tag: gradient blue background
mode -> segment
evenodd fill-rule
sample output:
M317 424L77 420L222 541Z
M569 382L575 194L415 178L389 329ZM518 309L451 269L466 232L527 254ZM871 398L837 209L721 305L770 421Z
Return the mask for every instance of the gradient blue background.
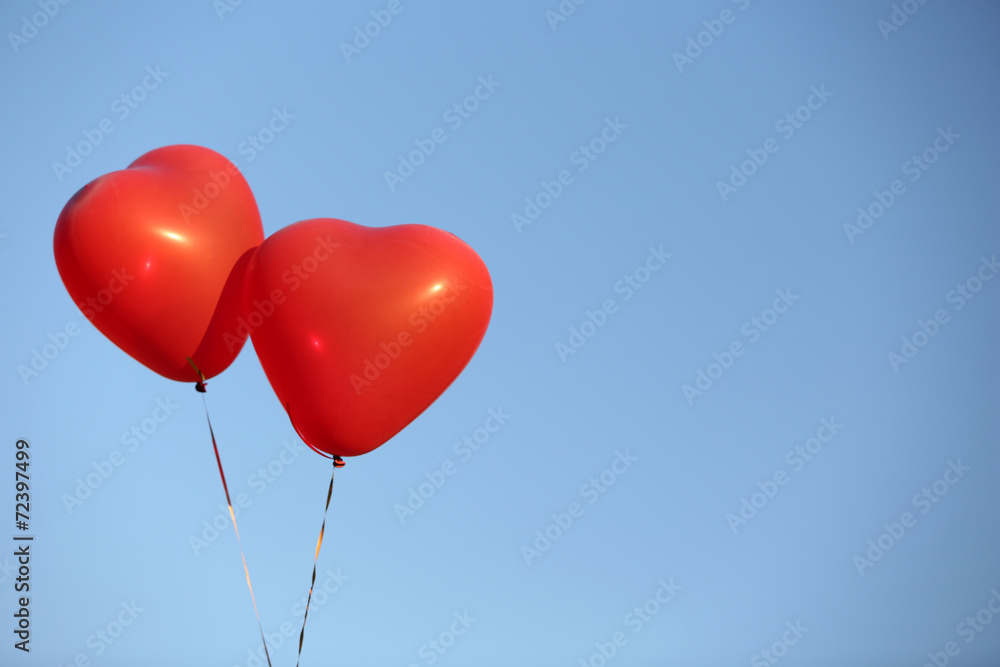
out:
M231 525L197 555L189 542L217 517L224 499L198 394L133 362L89 324L66 293L53 262L52 231L63 204L84 184L161 145L194 142L224 153L241 169L257 196L266 234L309 217L338 217L371 226L421 222L454 232L478 251L491 270L497 295L491 326L474 360L438 401L393 440L338 472L319 569L349 577L309 617L302 665L431 665L425 645L465 611L476 620L435 665L579 665L620 630L628 639L608 665L751 665L797 621L809 631L779 660L781 665L921 665L952 640L960 650L950 665L1000 665L1000 618L966 642L956 627L1000 590L998 404L1000 281L991 281L958 313L946 296L1000 249L997 223L999 10L990 2L928 2L885 40L876 23L890 18L893 3L587 2L553 30L545 16L557 0L480 3L402 1L403 10L349 63L340 49L386 2L245 2L220 16L209 0L167 3L70 2L15 53L6 37L0 51L4 90L0 278L4 291L0 495L11 516L0 538L12 546L14 441L32 442L32 652L14 651L12 557L0 558L0 665L68 665L81 654L94 665L249 665L260 641ZM304 449L263 489L252 478L296 438L250 346L209 387L208 402L232 492L251 499L238 520L265 631L299 625L330 471L328 462ZM733 341L749 341L740 328L787 288L800 299L693 404L681 391ZM874 226L850 244L842 226L896 178L908 188ZM383 174L439 126L449 137L405 183L390 191ZM575 180L532 225L517 232L510 217L564 168ZM911 362L894 371L886 357L940 307L952 317ZM620 309L564 364L554 347L609 297ZM725 202L715 185L770 136L781 148ZM779 469L791 480L735 535L725 518ZM860 574L853 559L907 510L917 521L880 561ZM61 182L51 166L106 116L116 129ZM393 508L448 459L458 471L404 524ZM727 8L736 19L681 73L671 56ZM948 127L961 136L918 181L910 183L901 166ZM68 511L62 499L117 448L126 460L83 504ZM520 551L575 501L583 515L530 566ZM572 152L598 135L609 116L629 126L582 174L570 162ZM823 417L844 427L800 472L786 463L785 453L814 435ZM38 376L23 382L18 369L70 322L82 329ZM582 497L580 487L609 466L620 449L639 459L595 504ZM628 302L613 287L661 245L673 256ZM970 469L926 515L911 501L957 458ZM502 85L454 131L441 115L490 75ZM452 445L482 426L492 407L512 416L472 458L462 462ZM822 84L834 95L788 140L774 126ZM179 407L134 453L122 448L121 434L151 416L159 398ZM140 83L148 65L170 74L123 120L111 103ZM625 615L656 594L661 578L682 588L637 634ZM296 116L252 161L238 147L267 124L275 107ZM93 636L133 601L144 611L100 656ZM38 3L15 0L0 8L2 33L19 31ZM296 641L287 639L271 653L275 665L293 665Z

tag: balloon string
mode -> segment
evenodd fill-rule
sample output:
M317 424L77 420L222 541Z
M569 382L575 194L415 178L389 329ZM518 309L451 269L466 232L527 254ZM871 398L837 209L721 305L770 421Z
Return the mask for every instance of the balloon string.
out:
M205 386L206 378L188 356L188 361L197 372L201 380L196 383L196 390L204 395L202 397L213 446L215 456L218 466L227 502L228 509L234 526L234 530L240 550L246 578L253 606L264 648L268 667L272 667L265 637L251 582L247 564L233 509L232 504L217 445L210 419L205 396L206 390Z
M338 456L334 456L330 482L322 524L316 548L314 560L314 564L307 602L300 637L296 667L300 667L299 666L304 638L304 633L312 594L316 579L318 558L325 531L325 525L332 493L336 469L343 467L345 464L342 458Z

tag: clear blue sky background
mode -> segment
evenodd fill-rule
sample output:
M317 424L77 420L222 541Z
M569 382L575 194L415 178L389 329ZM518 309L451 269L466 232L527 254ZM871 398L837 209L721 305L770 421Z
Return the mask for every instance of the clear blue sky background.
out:
M422 222L456 233L481 254L493 276L496 298L492 324L475 359L446 393L398 437L338 473L318 572L332 591L309 617L302 665L600 665L598 645L620 639L610 665L757 665L778 654L782 665L921 665L953 641L951 664L974 667L1000 662L1000 623L987 606L1000 584L998 350L1000 280L987 281L961 309L947 297L1000 251L997 222L999 10L992 2L926 2L895 31L882 33L892 2L586 2L554 29L546 15L558 0L491 3L401 1L401 12L348 61L341 49L387 2L245 2L220 15L210 0L165 3L70 2L15 50L6 35L0 54L4 88L0 281L4 287L0 493L8 517L0 539L13 546L14 441L31 441L31 654L13 650L13 558L0 556L1 665L52 666L83 660L100 666L249 665L260 641L231 525L197 550L224 501L199 397L191 386L164 380L125 355L86 321L59 281L51 237L61 206L85 183L165 144L194 143L219 151L237 163L255 192L267 234L310 217L337 217L372 226ZM209 387L208 402L232 492L250 500L238 520L266 633L299 628L330 467L299 442L249 346ZM383 174L438 127L448 139L393 192ZM532 224L518 231L510 218L564 169L574 180ZM51 165L106 117L115 129L70 173L57 178ZM581 349L562 360L555 347L609 298L617 309ZM393 507L449 460L457 472L403 523ZM844 228L898 178L906 189L868 230L850 240ZM81 329L39 375L23 381L18 369L71 322ZM888 358L940 308L950 317L912 359L894 369ZM82 504L67 510L64 498L117 449L125 460ZM442 115L491 75L500 86L456 129ZM510 419L468 460L452 448L501 407ZM598 136L609 117L628 126L582 173L572 154ZM615 284L644 264L652 246L672 255L628 301ZM178 407L134 452L122 446L121 434L151 417L160 399ZM717 184L771 138L768 160L723 200ZM111 105L141 82L148 66L169 73L125 118ZM239 146L268 123L275 108L295 116L254 159ZM916 181L903 169L949 128L958 137ZM816 435L823 418L843 426L804 466L786 454ZM20 32L40 4L14 0L0 8L2 33ZM775 123L809 100L813 86L830 94L791 135ZM906 511L914 519L880 560L858 561ZM582 489L614 462L617 451L638 459L602 493ZM776 492L743 526L728 520L759 485ZM751 322L774 303L776 289L798 298L765 332ZM933 504L916 498L959 460L964 471ZM707 27L724 30L679 70L675 57ZM271 653L275 665L293 665L296 640L285 638ZM708 365L738 340L744 350L722 374ZM110 645L96 633L117 631L123 603L137 616ZM718 376L702 395L684 395L701 370ZM529 562L524 553L547 530L558 537ZM582 510L566 530L548 527L574 503ZM449 644L455 613L474 622ZM661 608L661 581L679 588ZM649 600L646 621L628 615Z

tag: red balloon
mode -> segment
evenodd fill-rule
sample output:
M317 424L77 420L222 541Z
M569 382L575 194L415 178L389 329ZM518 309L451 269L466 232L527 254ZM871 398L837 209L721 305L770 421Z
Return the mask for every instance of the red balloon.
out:
M247 273L245 309L252 342L268 379L302 439L313 448L332 456L357 456L379 447L416 418L448 387L468 363L484 337L492 311L493 295L491 279L484 263L472 249L454 235L429 226L416 225L370 228L337 219L312 219L294 223L267 238L254 255Z
M246 181L229 159L209 149L191 145L173 145L147 152L126 168L97 178L73 195L60 214L54 233L55 260L61 277L72 298L90 321L118 347L157 373L177 381L196 381L200 379L188 361L189 356L207 378L227 369L245 343L248 331L239 327L245 271L255 248L263 241L263 230L256 202Z

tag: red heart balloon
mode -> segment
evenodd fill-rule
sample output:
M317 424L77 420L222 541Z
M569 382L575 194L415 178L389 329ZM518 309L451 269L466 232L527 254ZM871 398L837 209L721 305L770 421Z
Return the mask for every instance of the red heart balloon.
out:
M373 229L337 219L311 219L292 224L268 237L256 251L248 269L245 301L246 323L251 339L269 381L302 439L314 449L336 456L359 456L382 445L424 411L454 380L470 360L485 334L492 310L493 294L490 276L481 258L456 236L432 227L414 224Z
M254 196L244 178L227 158L209 149L189 144L158 148L143 155L125 169L98 177L78 191L63 208L56 225L54 239L55 262L68 292L90 321L118 347L157 373L177 381L197 381L199 377L187 359L191 359L207 378L218 374L230 365L246 341L246 332L239 329L245 271L254 249L263 241L263 229Z

